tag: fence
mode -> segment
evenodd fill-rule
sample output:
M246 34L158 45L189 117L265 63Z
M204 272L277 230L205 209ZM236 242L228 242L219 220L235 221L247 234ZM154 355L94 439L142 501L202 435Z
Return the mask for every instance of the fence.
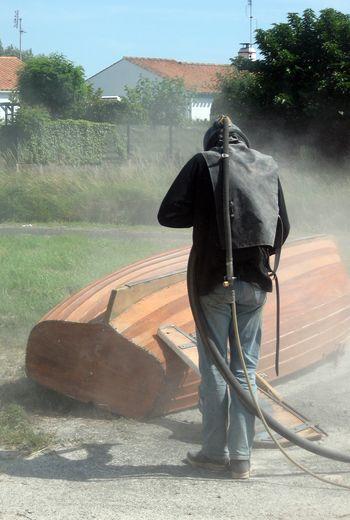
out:
M167 157L173 159L185 160L197 152L202 151L202 146L203 136L207 126L202 124L194 124L196 125L178 126L153 126L131 125L120 125L119 135L125 135L126 141L127 156L130 160L134 157L138 158Z

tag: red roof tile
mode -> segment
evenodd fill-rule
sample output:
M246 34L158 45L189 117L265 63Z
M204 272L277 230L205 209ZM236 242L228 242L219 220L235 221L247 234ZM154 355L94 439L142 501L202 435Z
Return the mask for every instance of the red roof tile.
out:
M15 57L0 56L0 90L9 91L15 89L17 86L18 79L17 77L17 73L23 65L23 62L19 58Z
M124 59L164 78L168 78L172 79L179 78L183 79L186 89L204 93L218 92L218 75L225 75L230 69L230 65L223 65L199 63L194 63L182 62L170 59L131 57L125 57Z

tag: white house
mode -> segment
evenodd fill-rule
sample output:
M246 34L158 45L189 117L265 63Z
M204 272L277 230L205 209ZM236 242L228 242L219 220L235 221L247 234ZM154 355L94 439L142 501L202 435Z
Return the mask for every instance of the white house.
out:
M125 57L94 75L87 80L95 89L99 88L102 90L104 99L117 96L121 97L125 95L125 86L135 87L140 77L147 78L151 80L161 80L165 78L172 79L183 78L185 88L193 94L189 112L192 120L209 120L211 108L215 93L218 91L218 76L223 75L229 71L229 65L223 65L199 63L188 63L169 59L134 57Z
M18 77L17 75L23 64L19 58L10 56L0 56L0 120L12 117L15 108L10 101L11 94L17 87Z

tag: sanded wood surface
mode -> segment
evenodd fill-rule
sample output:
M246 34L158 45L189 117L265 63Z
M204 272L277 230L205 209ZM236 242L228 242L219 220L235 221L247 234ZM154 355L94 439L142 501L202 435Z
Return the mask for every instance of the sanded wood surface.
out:
M157 335L159 325L166 323L173 324L190 334L196 331L189 306L186 283L181 272L186 270L189 248L181 248L137 262L96 281L58 305L44 317L33 330L28 342L27 363L27 373L40 383L82 400L79 390L79 371L84 369L83 357L85 349L93 353L94 334L90 334L90 343L86 340L80 341L80 333L92 326L102 326L107 317L109 321L108 337L110 351L118 351L121 344L123 354L116 355L114 366L115 389L105 386L106 392L119 392L120 385L125 385L120 395L129 404L135 396L132 389L135 377L130 370L126 386L123 377L119 380L117 362L128 364L127 357L139 360L140 373L147 381L153 377L146 371L155 369L155 397L150 383L150 397L145 397L144 414L158 415L195 406L198 399L199 377L195 370L168 347ZM335 242L331 238L322 236L293 242L283 249L279 274L282 301L280 377L290 375L321 360L344 344L350 329L350 295L349 278L339 256ZM273 293L268 298L264 313L262 350L259 369L270 382L277 378L274 373L275 326L275 301ZM61 334L66 326L65 341L74 345L75 374L69 367L64 373L64 358L58 371L56 364L60 350L56 352L55 333L46 322L59 322ZM125 415L136 416L128 412L129 405L114 404L112 409ZM96 383L93 391L93 384L83 400L102 400L92 397L102 383ZM71 329L71 325L85 325L86 329ZM56 358L52 369L47 376L52 358ZM111 299L111 291L116 291L116 300ZM73 375L78 382L70 382ZM152 361L146 368L148 357Z
M98 324L86 324L57 321L45 321L38 324L30 334L27 350L26 368L28 375L47 387L84 402L92 402L119 414L134 418L143 417L151 411L163 383L164 373L158 360L153 355L146 355L109 326Z

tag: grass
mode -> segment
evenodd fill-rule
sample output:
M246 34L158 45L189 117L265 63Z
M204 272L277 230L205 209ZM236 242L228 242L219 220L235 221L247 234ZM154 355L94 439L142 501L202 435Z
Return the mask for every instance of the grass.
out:
M165 179L162 192L162 182L149 175L145 180L141 167L136 174L132 167L127 171L130 178L126 178L126 166L116 171L103 170L99 171L66 169L59 171L42 173L29 171L14 173L0 173L0 221L33 222L46 222L59 221L64 222L79 221L99 223L122 224L150 224L156 222L156 215L161 194L165 191ZM162 177L167 178L165 170Z
M5 348L24 343L31 327L50 309L57 303L93 280L117 269L123 265L128 264L158 251L176 247L189 241L188 234L181 238L172 238L173 234L140 238L101 238L91 237L77 233L73 235L65 235L34 236L30 235L11 236L0 235L0 344Z
M35 429L29 417L20 405L14 403L6 406L0 409L0 446L7 448L15 448L20 450L23 452L29 452L38 451L50 445L53 439L52 435Z
M17 222L85 222L134 225L139 224L155 224L159 202L173 179L179 167L176 161L157 161L150 163L147 160L135 160L118 165L111 165L98 168L48 167L44 170L32 169L17 172L0 170L0 222L12 221Z

